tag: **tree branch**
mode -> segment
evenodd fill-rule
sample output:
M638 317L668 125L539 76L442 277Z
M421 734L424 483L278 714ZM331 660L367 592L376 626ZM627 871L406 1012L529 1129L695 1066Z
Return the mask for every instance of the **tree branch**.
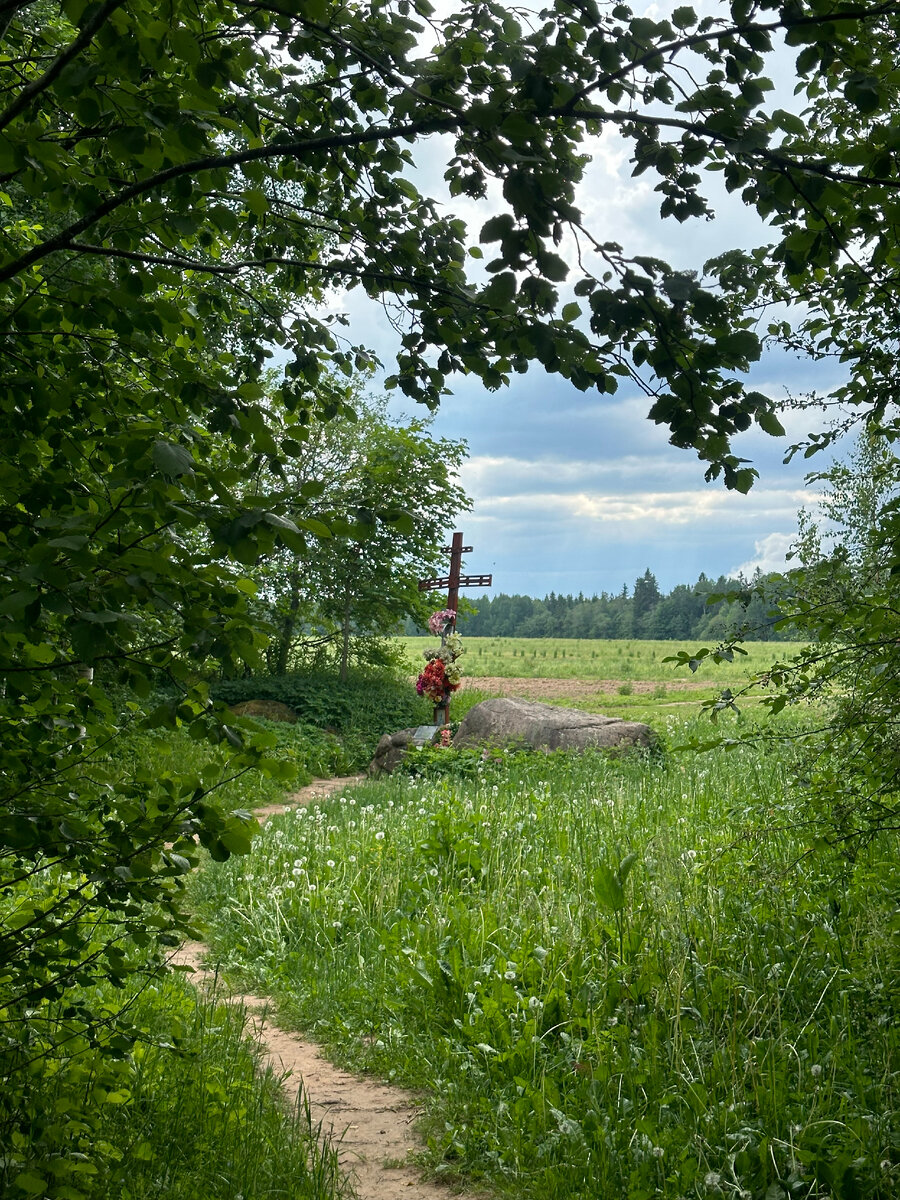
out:
M125 0L107 0L94 13L85 24L79 34L42 75L23 88L19 95L0 116L0 132L13 121L31 102L51 85L64 69L91 41L110 15L123 4Z
M92 211L51 238L0 268L0 283L10 279L58 250L66 249L74 238L126 204L180 177L230 168L254 161L302 156L317 151L356 147L401 138L413 138L431 133L452 131L462 123L458 119L433 117L391 126L362 129L352 133L324 135L297 142L287 142L253 148L228 154L212 155L175 165L127 187L109 198Z

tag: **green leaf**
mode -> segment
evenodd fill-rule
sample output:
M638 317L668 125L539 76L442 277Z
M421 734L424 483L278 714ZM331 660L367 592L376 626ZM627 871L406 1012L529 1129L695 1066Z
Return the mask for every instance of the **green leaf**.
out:
M785 436L785 430L775 413L769 409L764 409L756 414L756 420L759 425L767 434L777 437Z
M500 240L514 231L515 225L512 217L505 212L489 219L482 227L480 234L480 241L485 243Z
M599 905L606 910L613 912L619 912L624 906L624 890L616 872L606 864L600 863L595 869L593 875L593 893Z
M154 464L163 475L174 477L193 474L195 465L192 455L184 446L159 440L154 443L152 454L152 459Z
M13 1180L13 1186L21 1192L27 1195L36 1195L43 1191L47 1187L48 1179L37 1172L33 1170L25 1170L17 1175Z

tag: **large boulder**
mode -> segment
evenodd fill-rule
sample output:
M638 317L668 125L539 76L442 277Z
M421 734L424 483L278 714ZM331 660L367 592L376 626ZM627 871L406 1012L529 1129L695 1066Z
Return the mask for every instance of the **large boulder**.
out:
M484 700L469 710L453 740L454 747L517 743L548 750L565 749L582 750L590 748L619 752L636 748L652 748L657 740L654 731L646 724L514 698Z

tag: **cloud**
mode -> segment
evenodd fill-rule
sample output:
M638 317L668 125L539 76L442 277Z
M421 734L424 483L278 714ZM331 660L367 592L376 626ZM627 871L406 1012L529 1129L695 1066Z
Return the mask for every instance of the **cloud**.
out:
M783 572L789 565L786 555L796 539L796 533L789 534L775 532L755 540L755 556L732 569L730 574L743 576L750 579L757 569L763 573Z

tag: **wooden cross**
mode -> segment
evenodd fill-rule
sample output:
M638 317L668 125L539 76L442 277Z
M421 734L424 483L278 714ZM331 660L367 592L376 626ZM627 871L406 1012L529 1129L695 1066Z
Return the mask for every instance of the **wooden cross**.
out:
M458 609L458 592L461 587L488 587L492 585L492 575L461 575L462 556L472 551L472 547L463 545L463 532L454 532L451 546L442 548L450 555L450 570L447 576L431 578L418 581L419 591L430 591L447 588L447 609L456 613ZM434 722L436 724L449 724L449 699L443 704L434 708ZM455 628L457 618L453 617L452 627Z

